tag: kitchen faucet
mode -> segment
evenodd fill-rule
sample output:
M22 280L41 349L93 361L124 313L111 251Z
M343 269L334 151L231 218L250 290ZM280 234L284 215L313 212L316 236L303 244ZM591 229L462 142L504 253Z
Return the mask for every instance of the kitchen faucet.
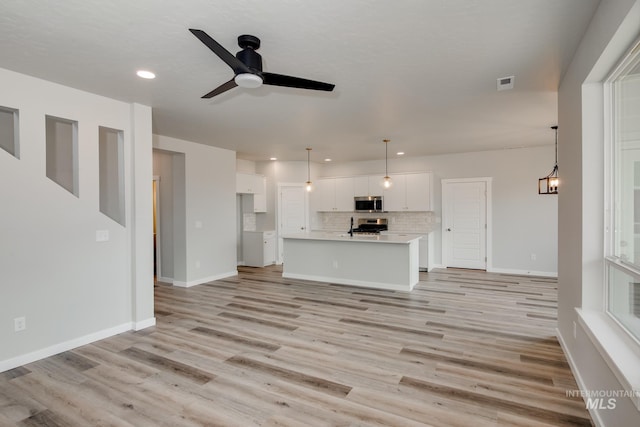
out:
M353 229L354 219L352 216L350 220L350 225L349 234L352 238L353 236Z

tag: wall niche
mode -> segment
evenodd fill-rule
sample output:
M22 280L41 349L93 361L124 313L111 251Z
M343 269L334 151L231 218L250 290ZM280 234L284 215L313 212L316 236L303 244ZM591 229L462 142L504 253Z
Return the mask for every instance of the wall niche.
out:
M0 148L15 157L19 159L19 141L18 110L0 106Z
M77 122L71 120L50 116L46 116L46 176L73 194L78 198L78 149Z

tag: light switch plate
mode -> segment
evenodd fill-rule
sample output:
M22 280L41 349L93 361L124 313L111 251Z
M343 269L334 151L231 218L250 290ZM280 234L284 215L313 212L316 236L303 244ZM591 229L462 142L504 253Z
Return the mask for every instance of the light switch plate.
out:
M109 231L107 230L97 230L96 233L96 242L102 242L109 241Z

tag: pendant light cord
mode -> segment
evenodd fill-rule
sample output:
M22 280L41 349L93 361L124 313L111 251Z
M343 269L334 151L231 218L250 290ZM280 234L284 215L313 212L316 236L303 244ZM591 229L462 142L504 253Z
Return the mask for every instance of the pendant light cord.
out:
M558 126L556 125L551 128L555 130L555 165L557 168L558 160Z
M382 140L385 144L385 177L388 177L388 142L391 140L387 139Z
M388 141L389 140L385 141L385 175L388 176Z

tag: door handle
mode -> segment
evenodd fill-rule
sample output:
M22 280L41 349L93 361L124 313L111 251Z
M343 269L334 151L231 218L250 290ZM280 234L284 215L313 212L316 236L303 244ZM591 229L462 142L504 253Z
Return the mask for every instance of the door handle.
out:
M451 228L447 228L446 232L447 231L451 231Z

